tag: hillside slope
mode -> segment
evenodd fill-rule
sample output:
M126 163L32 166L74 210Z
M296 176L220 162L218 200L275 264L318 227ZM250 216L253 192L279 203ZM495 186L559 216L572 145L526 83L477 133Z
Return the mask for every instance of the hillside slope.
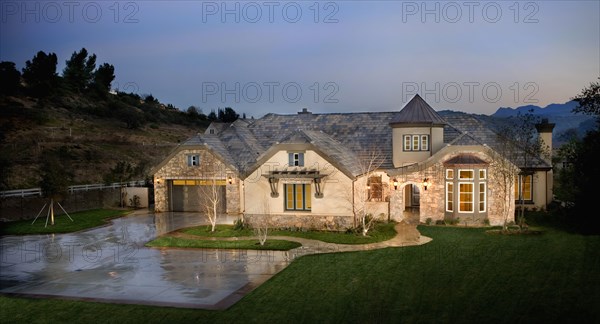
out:
M182 141L196 133L204 130L208 122L189 119L185 113L166 108L157 102L150 105L141 101L136 105L127 104L127 100L118 99L113 95L105 100L92 99L70 94L50 99L39 99L23 96L0 97L0 153L4 165L0 171L6 173L3 186L7 189L38 187L40 179L40 166L44 161L44 156L50 153L59 155L64 164L74 175L74 184L103 183L106 177L119 162L127 162L136 169L135 178L143 178L149 176L150 169L165 157ZM127 114L132 115L129 120Z

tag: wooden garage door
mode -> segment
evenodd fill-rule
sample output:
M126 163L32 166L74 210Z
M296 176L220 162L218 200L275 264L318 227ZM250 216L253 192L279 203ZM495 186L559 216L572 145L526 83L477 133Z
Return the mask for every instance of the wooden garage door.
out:
M170 210L180 212L206 212L206 206L211 204L210 199L211 185L208 185L209 182L205 180L172 180L169 187L170 195ZM216 186L217 194L220 196L218 208L218 213L225 213L226 209L225 192L225 180L218 180Z

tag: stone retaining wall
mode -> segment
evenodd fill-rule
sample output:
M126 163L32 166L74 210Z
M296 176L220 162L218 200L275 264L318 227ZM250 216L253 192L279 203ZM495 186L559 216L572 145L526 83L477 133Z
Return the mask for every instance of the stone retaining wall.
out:
M244 215L244 216L245 223L252 225L256 218L265 216L269 217L269 226L272 228L292 228L310 230L344 231L353 227L353 215L343 216L317 215L310 214L304 215L293 214L295 215Z

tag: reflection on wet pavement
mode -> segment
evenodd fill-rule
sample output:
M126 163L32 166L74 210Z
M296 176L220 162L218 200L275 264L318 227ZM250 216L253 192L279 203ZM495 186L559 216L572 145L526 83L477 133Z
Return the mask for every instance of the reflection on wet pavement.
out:
M155 215L146 211L114 220L111 225L83 232L58 235L7 236L0 238L0 293L46 296L55 296L115 302L215 309L226 308L238 300L246 293L256 287L281 270L289 263L289 256L284 252L274 251L162 249L145 248L144 244L158 236L179 228L204 224L201 215L190 213L163 213ZM222 218L220 222L231 224L233 219Z

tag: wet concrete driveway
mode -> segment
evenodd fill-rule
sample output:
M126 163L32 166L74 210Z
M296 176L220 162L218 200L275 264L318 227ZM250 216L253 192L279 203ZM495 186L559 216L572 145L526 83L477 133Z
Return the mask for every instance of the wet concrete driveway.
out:
M272 251L165 249L145 248L144 244L159 235L179 228L201 224L202 218L197 214L172 213L154 214L144 211L114 220L111 225L83 232L55 235L7 236L0 238L0 293L34 296L50 296L98 301L212 309L224 309L238 301L243 295L286 267L289 262L289 253ZM222 223L232 224L233 219L221 219Z

